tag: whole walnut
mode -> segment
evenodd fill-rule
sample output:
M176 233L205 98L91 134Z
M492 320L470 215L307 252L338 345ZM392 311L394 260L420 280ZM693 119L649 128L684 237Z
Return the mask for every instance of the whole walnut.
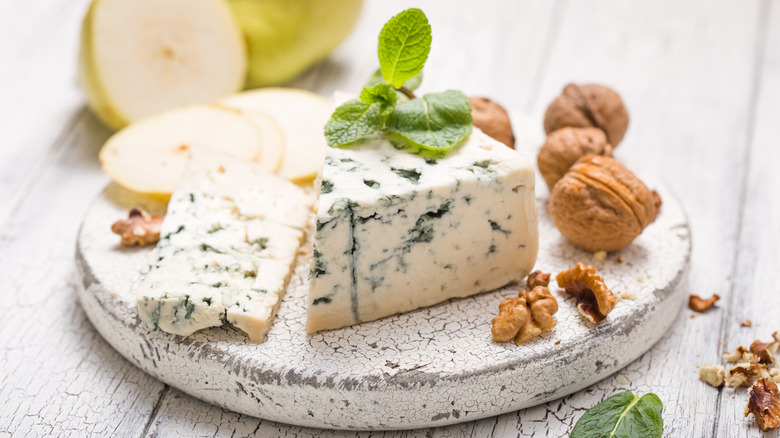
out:
M615 251L623 248L629 244L655 219L661 203L657 193L648 189L646 185L629 170L612 158L595 155L588 155L578 160L563 177L554 185L548 207L551 218L561 233L573 244L588 251Z
M469 100L472 110L472 114L473 124L489 136L505 144L511 148L515 148L515 139L509 117L507 111L500 105L491 99L484 97L470 97Z
M569 84L564 89L561 95L554 100L548 107L545 115L544 128L547 134L565 127L595 127L603 130L606 134L608 142L615 148L623 138L629 122L629 115L619 95L610 88L595 84L580 85Z
M573 164L580 158L586 155L593 154L612 157L613 148L607 141L605 133L601 129L589 127L585 128L565 127L550 133L538 154L538 167L550 190L558 180L562 178Z

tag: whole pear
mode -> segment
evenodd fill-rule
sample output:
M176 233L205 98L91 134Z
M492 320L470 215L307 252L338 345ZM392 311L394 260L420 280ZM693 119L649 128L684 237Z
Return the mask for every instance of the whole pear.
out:
M246 84L248 88L281 84L291 79L330 54L348 35L357 21L362 5L362 0L229 0L230 4L245 36L249 58L247 80Z

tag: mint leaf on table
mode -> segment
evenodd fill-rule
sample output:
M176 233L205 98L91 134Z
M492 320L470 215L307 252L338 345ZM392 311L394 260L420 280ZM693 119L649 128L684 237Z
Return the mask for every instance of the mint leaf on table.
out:
M429 54L432 39L431 28L425 15L420 9L412 8L399 13L387 22L381 31L379 36L378 53L379 61L384 80L395 88L400 88L408 80L416 76L421 72Z
M324 129L327 142L330 146L340 146L348 144L372 134L381 129L384 123L382 115L382 104L378 103L367 103L360 99L353 99L341 105L336 109Z
M420 98L398 104L387 122L388 129L391 133L400 137L425 150L443 153L449 150L465 138L472 130L471 108L468 99L462 92L450 90L440 93L428 94Z
M422 72L417 75L406 81L402 86L407 89L413 91L417 89L421 84L423 78L423 74ZM369 79L365 85L366 88L375 86L376 84L383 83L388 83L383 79L382 69L377 69Z
M589 409L577 422L569 437L572 438L662 438L663 426L662 412L663 406L661 400L653 393L646 394L640 398L636 396L630 390L615 395Z

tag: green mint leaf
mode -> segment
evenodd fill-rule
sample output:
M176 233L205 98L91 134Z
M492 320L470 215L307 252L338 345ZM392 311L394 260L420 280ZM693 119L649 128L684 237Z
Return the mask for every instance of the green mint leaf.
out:
M381 31L379 36L378 53L383 79L395 88L399 88L408 80L416 76L421 72L429 54L432 39L431 28L425 15L420 9L412 8L399 13L388 21Z
M380 83L368 88L364 88L360 94L360 98L364 103L371 104L379 104L382 121L382 126L386 121L395 108L397 101L397 96L395 90L388 84L384 83Z
M387 122L388 130L398 136L425 150L441 152L445 152L451 149L465 138L472 130L471 108L468 99L462 92L450 90L445 92L430 94L398 104Z
M661 438L663 432L662 403L656 394L649 393L640 398L635 396L630 390L615 395L587 410L585 414L579 419L571 433L570 438Z
M367 103L360 99L353 99L341 105L336 109L330 119L325 126L324 131L327 142L330 146L342 146L351 143L374 133L383 127L384 123L382 116L382 104L378 103Z
M365 85L366 88L372 87L379 83L388 83L383 79L382 69L377 69L369 79ZM423 72L406 81L402 86L413 91L419 88L421 84L423 77Z

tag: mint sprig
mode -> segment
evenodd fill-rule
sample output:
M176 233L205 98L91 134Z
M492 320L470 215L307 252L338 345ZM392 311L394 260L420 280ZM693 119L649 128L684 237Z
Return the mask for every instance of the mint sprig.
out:
M330 145L345 145L375 133L384 126L394 109L397 101L397 97L394 90L389 84L379 83L372 87L363 89L359 98L350 100L337 108L325 126L325 135Z
M391 18L384 26L379 35L378 54L380 66L384 79L395 88L399 88L408 80L419 74L422 70L429 54L432 40L431 29L426 16L421 10L413 8L404 11Z
M662 403L658 396L652 393L645 394L642 398L635 396L630 390L615 395L587 410L585 414L579 419L571 433L569 438L661 438L663 433Z
M418 89L421 84L423 77L423 72L406 81L396 92L400 100L408 100L407 94L405 94L399 90L404 89L407 93ZM365 87L372 87L380 83L388 83L384 80L381 68L378 68L365 84Z
M468 98L460 91L449 90L441 93L428 94L419 99L413 99L398 105L392 113L387 123L388 131L406 140L419 147L433 149L444 150L460 142L472 131L472 121Z
M452 90L441 93L427 94L418 99L413 92L422 82L422 70L429 54L431 43L431 29L426 16L420 9L409 9L398 14L385 24L379 36L378 52L380 67L369 80L358 99L352 99L337 108L325 127L325 134L328 144L335 147L344 146L381 131L405 141L410 145L425 152L444 153L462 141L472 130L471 108L467 98L462 92Z

